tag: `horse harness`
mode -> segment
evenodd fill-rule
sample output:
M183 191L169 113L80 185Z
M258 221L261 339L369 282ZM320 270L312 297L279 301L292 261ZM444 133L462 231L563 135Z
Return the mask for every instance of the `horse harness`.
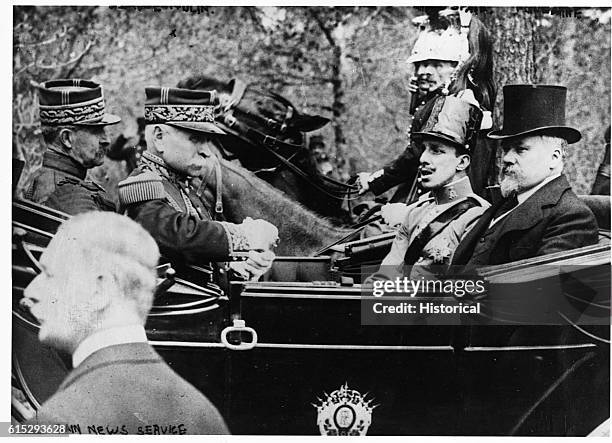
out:
M341 191L331 190L324 187L320 183L316 183L311 175L307 173L277 152L275 148L284 147L297 152L304 148L303 144L294 144L264 133L243 122L239 117L242 115L261 123L278 134L284 133L288 127L288 123L294 115L294 108L287 100L276 94L269 94L288 108L282 123L270 118L266 118L239 107L238 104L242 99L247 88L246 83L234 78L232 92L228 101L223 107L223 124L236 136L247 143L261 146L269 153L295 174L317 190L337 200L344 200L347 196L358 192L357 186L344 183L322 175L317 175L317 178L337 188L341 188Z

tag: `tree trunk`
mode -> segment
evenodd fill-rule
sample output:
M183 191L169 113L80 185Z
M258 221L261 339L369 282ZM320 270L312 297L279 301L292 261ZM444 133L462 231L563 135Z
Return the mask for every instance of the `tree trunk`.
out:
M535 59L536 47L535 30L536 22L533 14L520 8L490 8L480 17L485 25L490 31L493 38L494 76L495 83L498 91L493 114L493 119L495 127L501 127L503 120L503 86L510 84L527 83L534 83L536 79L536 70Z
M479 16L490 32L493 39L494 80L497 89L497 93L493 113L493 128L501 128L503 123L503 86L510 84L536 83L536 66L535 62L536 46L535 26L536 22L534 15L527 11L517 8L505 8L493 7L487 9ZM501 170L501 150L497 148L496 159L496 171L492 172L499 183Z
M333 49L332 75L333 101L332 105L333 117L332 123L334 131L334 140L336 154L335 157L335 165L342 179L346 171L346 166L344 149L346 144L346 140L344 135L343 128L344 122L346 118L345 112L344 95L344 88L342 74L342 48L336 44Z

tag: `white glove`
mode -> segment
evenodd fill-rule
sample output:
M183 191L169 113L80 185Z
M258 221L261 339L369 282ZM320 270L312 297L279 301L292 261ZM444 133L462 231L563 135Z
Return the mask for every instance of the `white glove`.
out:
M233 270L249 281L257 281L263 274L269 270L272 265L275 255L272 251L259 252L252 250L250 250L246 261L231 262L229 266Z
M418 77L416 76L412 76L410 79L408 87L408 91L412 94L417 93L418 91Z
M362 172L357 174L358 179L357 180L359 188L359 190L358 194L360 195L366 193L369 189L369 179L371 174L368 172Z
M274 225L262 219L255 220L249 217L247 217L240 226L241 229L249 244L249 249L268 250L275 246L279 239L278 230Z
M381 209L381 215L386 224L390 226L395 226L401 224L405 219L407 215L408 210L408 206L403 203L392 203L384 205Z

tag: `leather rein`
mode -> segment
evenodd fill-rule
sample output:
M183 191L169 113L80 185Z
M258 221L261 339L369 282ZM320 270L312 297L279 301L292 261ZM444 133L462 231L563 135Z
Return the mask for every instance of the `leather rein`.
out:
M293 116L293 107L284 99L276 94L270 95L288 107L288 111L282 123L279 123L272 119L265 118L243 110L237 107L247 88L247 84L235 78L229 102L223 106L223 124L236 136L249 144L262 146L266 151L272 155L282 164L314 188L333 199L342 200L358 193L358 186L341 182L320 174L309 174L277 152L275 148L284 147L296 151L304 148L303 144L293 144L265 134L242 122L234 116L234 112L241 113L261 122L266 126L280 133L286 130L287 126L286 122ZM317 179L342 190L332 190L315 181Z

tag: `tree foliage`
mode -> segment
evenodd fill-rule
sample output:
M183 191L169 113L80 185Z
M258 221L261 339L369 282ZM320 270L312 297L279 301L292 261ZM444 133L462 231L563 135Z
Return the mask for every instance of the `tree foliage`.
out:
M409 126L407 82L412 70L406 61L418 33L410 20L421 12L407 7L99 7L20 6L14 7L13 155L29 162L22 185L27 183L29 171L40 166L42 146L37 129L36 91L33 85L52 78L67 77L93 78L103 84L108 110L122 116L124 121L114 129L115 134L135 124L135 118L143 114L144 86L172 86L186 76L201 73L224 79L237 77L284 95L303 111L332 117L332 123L321 130L328 156L334 163L334 176L343 179L356 172L378 168L401 152L407 143L406 132ZM584 139L568 156L568 173L578 192L588 191L603 152L601 137L609 122L610 72L610 31L609 10L589 10L578 15L509 8L485 8L477 10L496 38L496 78L500 83L523 81L564 84L569 87L568 122L584 131ZM111 189L125 172L110 160L92 174ZM497 117L501 120L501 103L498 99Z

